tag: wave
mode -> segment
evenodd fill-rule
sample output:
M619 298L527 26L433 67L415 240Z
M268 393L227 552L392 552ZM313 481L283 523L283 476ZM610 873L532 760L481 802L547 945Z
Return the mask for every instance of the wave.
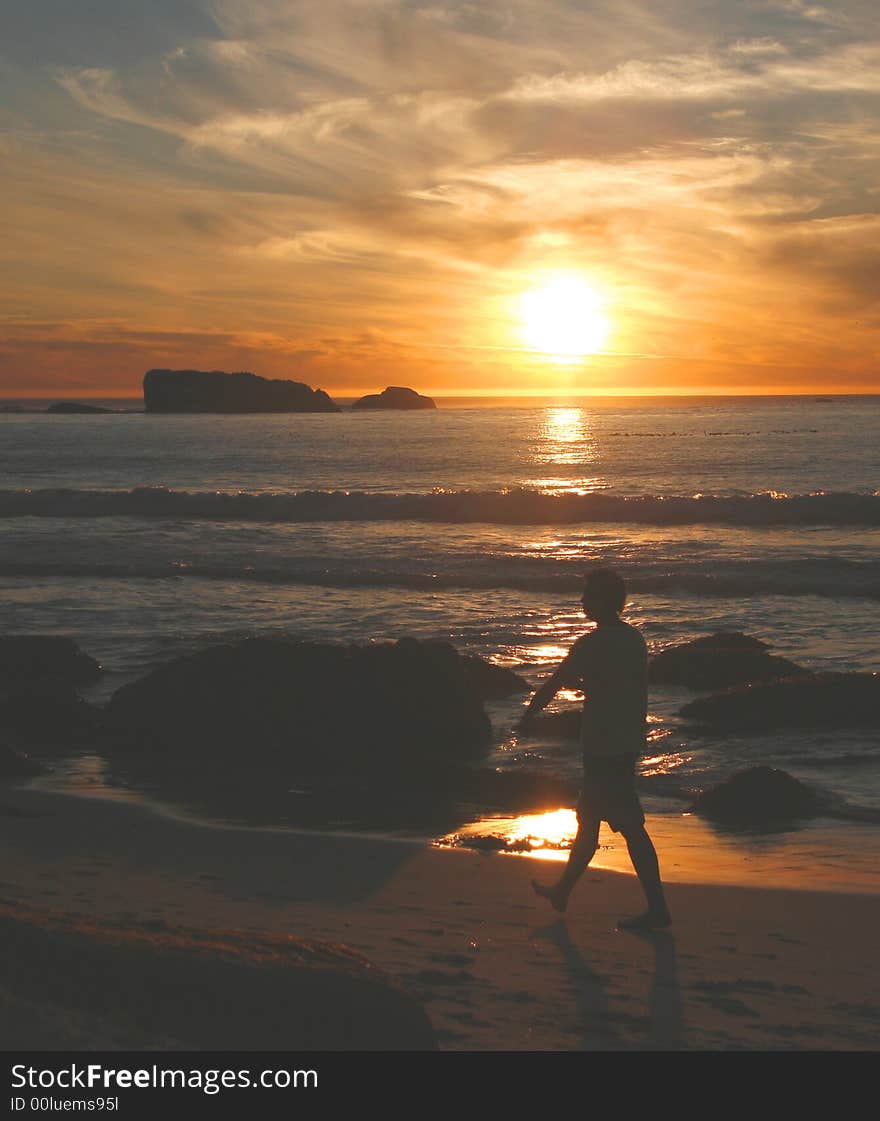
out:
M852 752L836 755L818 756L810 755L789 757L788 761L804 767L823 769L854 768L866 766L874 766L880 762L880 755L876 752Z
M47 578L151 580L207 580L220 582L316 586L336 588L402 588L416 591L448 589L481 590L513 590L577 596L583 586L583 574L572 568L564 572L550 560L538 569L488 557L453 564L442 571L408 567L393 562L385 567L329 558L321 565L300 564L294 559L256 562L189 561L77 558L69 555L61 559L40 558L0 560L0 577L32 579ZM824 561L811 565L755 561L713 567L708 573L697 565L671 564L664 570L640 570L637 565L621 566L631 590L642 594L707 596L719 598L752 598L764 596L818 596L831 598L880 600L880 564L845 561Z
M0 518L24 517L83 518L116 517L281 523L399 521L457 524L561 525L601 523L668 525L713 524L755 526L818 525L880 526L880 493L837 492L789 495L772 491L740 496L710 495L636 495L549 493L526 488L505 488L493 491L437 490L426 493L380 493L357 491L306 491L291 493L193 492L162 487L138 487L124 491L76 489L0 490Z

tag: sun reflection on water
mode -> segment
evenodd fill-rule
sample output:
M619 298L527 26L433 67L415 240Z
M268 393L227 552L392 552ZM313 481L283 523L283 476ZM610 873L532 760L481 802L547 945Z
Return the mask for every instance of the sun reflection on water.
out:
M552 643L537 645L529 648L530 661L537 666L543 666L560 661L568 652L567 646L560 645Z
M566 468L585 468L598 458L597 445L592 418L587 410L579 407L556 407L545 410L543 421L531 450L534 463ZM571 493L583 495L604 488L605 484L593 473L581 475L561 473L555 476L539 477L527 480L527 485L542 491L554 493Z
M540 436L542 444L537 457L541 462L556 463L584 462L586 452L591 459L595 449L595 444L590 417L586 410L578 407L547 408Z
M583 496L606 489L606 486L598 476L582 477L575 479L557 476L538 477L527 480L528 486L542 493L551 495L568 494Z
M572 842L577 832L577 819L574 811L570 809L559 809L548 812L487 819L464 827L458 832L441 838L435 843L440 846L463 846L525 854L542 859L555 860L566 860Z

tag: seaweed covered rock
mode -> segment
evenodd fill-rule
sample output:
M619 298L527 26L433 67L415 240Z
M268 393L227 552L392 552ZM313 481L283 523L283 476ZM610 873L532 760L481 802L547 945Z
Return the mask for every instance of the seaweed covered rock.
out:
M462 656L463 669L469 685L482 700L494 700L522 694L530 691L530 685L522 676L505 667L496 665L476 656Z
M62 636L8 636L0 636L0 693L12 692L23 686L39 681L52 680L76 687L90 683L100 676L101 666L96 660L83 652L73 640Z
M533 770L503 771L493 768L473 768L459 780L458 791L462 798L497 812L510 813L536 813L559 809L559 805L574 804L580 785L577 780L567 779Z
M435 1033L421 1005L388 975L359 954L343 946L320 941L225 930L202 931L155 922L118 924L56 912L0 907L0 934L6 951L0 963L0 988L4 996L42 1014L26 1026L17 1018L1 1031L5 1047L90 1049L95 1032L114 1037L115 1045L139 1049L276 1051L355 1050L435 1050Z
M691 807L692 811L724 824L752 826L766 825L774 822L815 816L826 808L827 801L821 795L786 772L769 766L756 766L736 774L700 795Z
M568 740L579 740L582 720L582 712L580 708L569 708L558 711L550 712L543 712L534 717L532 723L529 734L555 739Z
M768 644L756 638L737 632L718 632L688 642L670 647L653 656L649 664L649 680L655 684L681 685L697 690L714 690L754 682L773 680L806 672L803 668L784 658L770 654Z
M464 661L452 647L409 639L367 646L344 646L273 638L256 638L212 648L166 663L138 681L122 687L112 697L105 713L109 729L131 743L190 757L233 760L244 767L272 763L291 764L301 773L329 773L340 765L378 770L386 766L417 767L430 762L458 762L477 757L488 745L491 727Z
M6 744L0 743L0 779L15 779L33 777L47 772L46 768L26 754Z
M16 690L0 699L0 730L10 733L20 742L52 748L62 748L89 743L98 733L103 722L100 709L80 697L71 686L53 679L43 679L19 686Z
M817 673L734 688L689 702L679 710L680 716L692 723L715 730L749 733L781 728L807 728L880 727L880 675L873 673Z

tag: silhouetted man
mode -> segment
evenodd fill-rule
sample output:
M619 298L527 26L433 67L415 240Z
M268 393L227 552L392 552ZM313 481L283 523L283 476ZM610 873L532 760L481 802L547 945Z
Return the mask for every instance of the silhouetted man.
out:
M567 864L558 882L548 886L532 880L534 891L548 900L558 912L564 912L572 889L597 850L600 823L603 819L626 839L629 855L648 903L645 913L618 921L618 928L638 930L667 928L671 921L663 890L655 848L645 828L644 814L635 787L635 766L644 749L647 702L647 648L639 632L620 618L627 594L623 579L611 569L594 569L586 577L582 600L585 615L597 624L593 630L575 641L565 659L533 696L519 727L527 734L534 716L564 687L580 687L585 693L581 732L583 759L583 788L577 807L578 831Z

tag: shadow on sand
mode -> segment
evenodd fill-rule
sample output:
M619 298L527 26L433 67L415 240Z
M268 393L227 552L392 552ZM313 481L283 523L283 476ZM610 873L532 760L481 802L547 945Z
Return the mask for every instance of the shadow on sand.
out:
M565 919L561 918L546 926L536 929L531 936L545 939L556 945L569 972L579 1011L583 1050L606 1050L633 1049L632 1028L640 1028L647 1019L647 1030L642 1042L636 1044L635 1049L671 1051L685 1049L683 1016L676 972L675 939L668 931L626 933L650 944L655 955L648 1017L637 1017L627 1013L612 1012L609 1003L605 979L587 963L578 947L572 941ZM630 1028L624 1036L623 1028Z
M56 792L22 789L7 792L5 811L7 839L14 842L20 833L35 861L42 859L48 869L62 852L79 867L93 868L96 859L103 866L125 869L124 885L133 884L140 874L148 878L160 901L163 884L185 883L193 888L208 888L230 900L259 901L280 905L313 902L345 904L370 897L398 874L401 868L424 847L422 842L363 837L266 828L245 828L196 822L156 811L151 805L72 797ZM131 887L132 906L136 905L141 888Z

